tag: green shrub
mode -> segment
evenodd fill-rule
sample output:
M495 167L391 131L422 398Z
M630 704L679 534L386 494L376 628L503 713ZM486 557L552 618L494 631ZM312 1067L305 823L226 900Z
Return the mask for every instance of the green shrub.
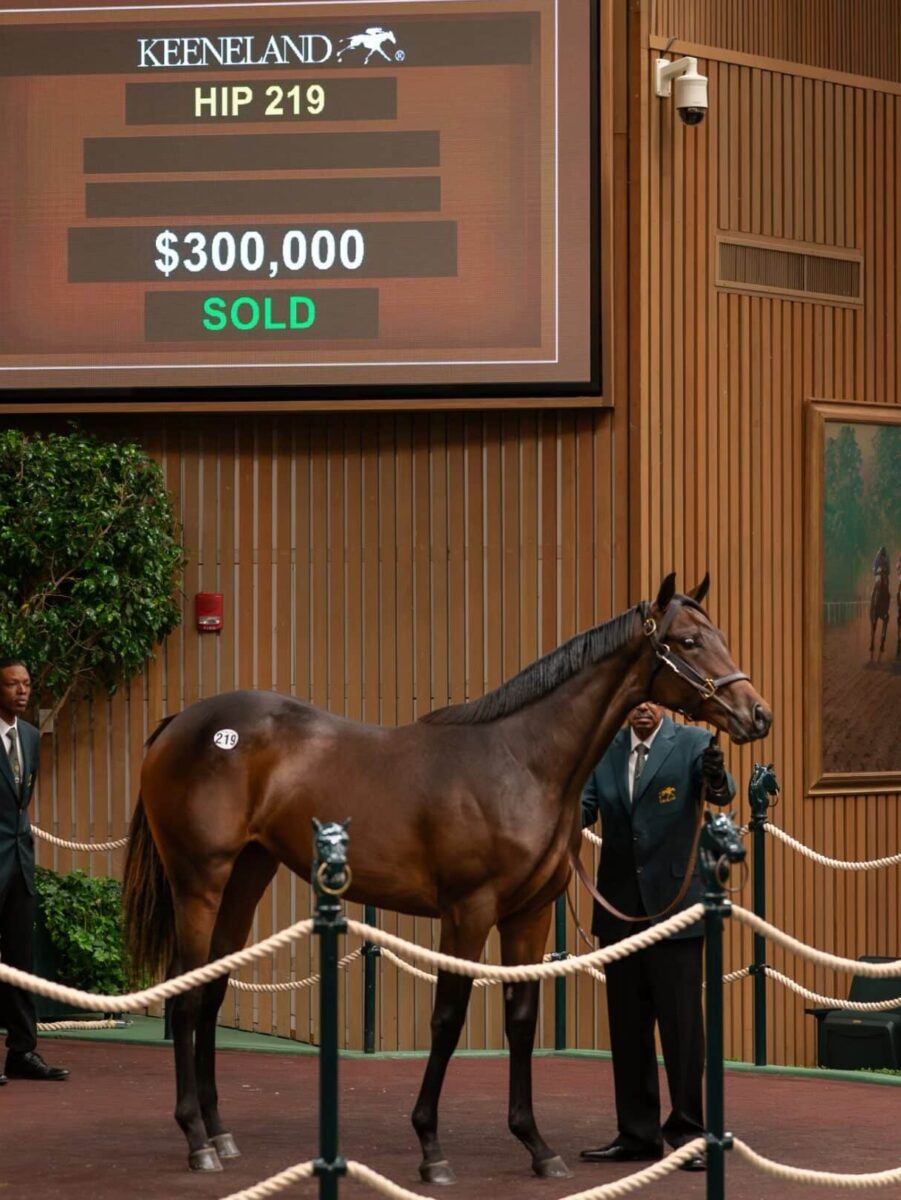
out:
M105 994L118 994L128 990L126 962L122 923L121 882L108 876L89 876L78 869L64 875L38 865L36 869L36 891L48 933L59 956L60 982L83 990Z

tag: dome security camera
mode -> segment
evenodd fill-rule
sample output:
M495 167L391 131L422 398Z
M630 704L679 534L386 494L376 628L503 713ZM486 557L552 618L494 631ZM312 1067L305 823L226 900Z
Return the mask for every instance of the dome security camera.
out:
M672 62L663 58L657 58L655 65L655 92L658 97L667 98L674 92L677 112L683 123L690 126L698 125L704 120L708 106L708 78L698 73L696 57L687 56Z

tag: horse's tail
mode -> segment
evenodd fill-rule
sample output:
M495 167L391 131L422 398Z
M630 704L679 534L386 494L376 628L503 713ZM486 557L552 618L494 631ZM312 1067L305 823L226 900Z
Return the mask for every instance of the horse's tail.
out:
M170 886L147 821L142 799L140 795L129 827L129 840L123 880L123 901L126 950L130 972L135 982L145 983L149 979L155 980L170 963L174 946L174 913Z
M130 974L135 982L144 983L149 977L154 979L169 965L174 947L174 911L170 886L146 817L142 798L140 794L130 823L128 846L123 879L123 905L126 950ZM145 746L150 746L173 718L167 717L162 720L147 740Z

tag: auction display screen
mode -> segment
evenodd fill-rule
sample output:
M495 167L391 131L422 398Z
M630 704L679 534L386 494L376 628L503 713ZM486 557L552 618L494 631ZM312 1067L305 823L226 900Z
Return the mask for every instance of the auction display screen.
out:
M45 8L0 9L0 391L42 389L281 387L321 389L517 387L540 395L598 393L597 353L596 0L407 0Z

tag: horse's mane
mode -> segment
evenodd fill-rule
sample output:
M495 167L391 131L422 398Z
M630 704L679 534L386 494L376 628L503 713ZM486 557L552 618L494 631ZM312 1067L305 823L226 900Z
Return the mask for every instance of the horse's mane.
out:
M601 661L622 648L634 636L636 608L632 609L577 635L521 670L518 674L484 696L468 702L444 707L423 715L419 721L438 724L477 724L490 722L511 714L552 692L587 666Z

